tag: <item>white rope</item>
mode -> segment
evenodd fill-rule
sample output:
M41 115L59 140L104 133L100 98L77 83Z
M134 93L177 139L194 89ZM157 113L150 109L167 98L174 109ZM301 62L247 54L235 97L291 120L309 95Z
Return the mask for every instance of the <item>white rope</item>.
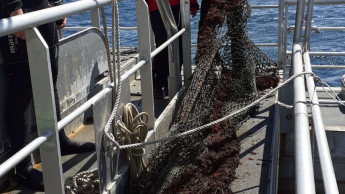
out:
M78 193L99 193L99 184L98 169L89 170L81 172L76 175L69 181L65 184L65 188L66 192L73 194ZM116 141L111 141L115 138L109 130L112 121L113 121L119 105L121 90L120 67L120 53L119 46L120 48L119 27L118 4L117 0L113 0L112 3L113 3L112 8L117 10L115 15L117 24L116 26L117 54L117 88L116 93L117 95L115 103L112 114L108 121L104 131L105 136L113 143L115 142L115 146L119 146ZM115 76L115 68L112 68L111 61L109 45L105 14L103 6L101 12L104 29L106 40L109 73L111 82L115 82L114 76ZM118 165L116 165L116 175L118 171ZM115 57L113 57L113 62L115 61ZM112 34L114 38L114 30ZM114 51L112 56L115 56ZM114 75L113 73L112 69L114 69ZM117 154L118 158L119 160L119 154ZM114 48L114 43L113 46Z
M278 101L277 104L284 107L288 109L290 109L294 108L294 106L285 104L285 103Z
M311 72L302 72L291 77L277 86L277 87L273 89L261 97L250 104L241 109L238 110L222 118L209 123L204 125L184 132L173 136L166 137L159 139L147 142L138 143L134 144L124 145L117 147L117 149L125 149L137 147L141 147L147 145L149 145L159 143L164 141L168 141L174 139L186 136L193 133L200 131L214 125L224 121L243 112L248 110L266 98L273 94L288 83L300 76L309 74L314 76L315 74Z
M106 47L107 54L108 64L109 73L111 82L115 81L114 80L114 75L112 70L111 61L110 49L108 48L110 47L109 44L108 34L106 20L104 8L103 6L101 9L101 14L103 26L104 33L105 37Z
M144 142L146 138L148 131L148 126L147 126L149 115L144 112L139 113L135 105L129 103L124 106L124 115L122 121L119 120L117 123L117 127L120 132L122 136L121 140L124 140L124 144L139 143ZM144 155L145 151L144 147L136 147L136 148L124 150L126 151L126 156L125 158L130 165L130 181L135 181L141 172L144 166L143 160L142 156Z
M118 52L117 59L117 83L116 94L117 94L115 103L113 109L113 110L107 123L104 129L104 134L107 140L111 141L109 142L115 145L114 149L118 148L120 145L116 142L114 137L110 130L109 130L112 123L118 110L120 100L121 92L121 87L122 83L120 77L121 79L120 70L120 60L119 53L120 55L119 48L120 43L119 34L119 28L118 26L119 24L117 0L112 0L113 4L115 4L116 12L117 25L116 29L117 47ZM114 55L115 57L115 53L113 53Z
M334 100L340 104L344 106L345 106L345 105L339 97L340 96L336 95L335 91L325 82L322 81L319 77L315 76L316 83L317 82L321 84L321 86L326 93ZM334 95L334 96L329 93L325 88L324 85L325 85L331 90Z

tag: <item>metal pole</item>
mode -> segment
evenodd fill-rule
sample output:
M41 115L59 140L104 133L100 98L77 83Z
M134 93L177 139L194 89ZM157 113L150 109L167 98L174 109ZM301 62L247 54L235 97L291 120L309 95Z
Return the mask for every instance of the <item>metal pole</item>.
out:
M298 0L297 5L296 15L295 24L295 28L293 42L294 44L301 43L302 32L304 19L304 12L305 4L305 0Z
M315 3L313 3L319 5L334 4L345 4L345 0L315 0ZM286 3L290 5L294 5L296 4L296 0L286 0Z
M294 81L294 112L295 122L294 126L295 140L295 176L296 194L315 194L315 187L313 167L312 158L310 136L309 128L308 115L306 105L304 102L306 102L305 86L304 77L297 77ZM293 74L295 75L303 72L302 52L301 43L302 32L304 15L305 0L298 0L297 4L295 25L296 27L294 32L293 45L293 61L292 59Z
M91 11L91 22L92 26L97 28L100 29L100 27L101 29L100 24L99 9L97 8L93 9Z
M45 9L28 13L21 15L11 17L0 20L0 37L9 34L29 28L34 26L38 26L46 23L55 22L56 20L87 11L94 8L98 8L109 4L112 0L82 0L84 1L79 1Z
M308 4L306 20L305 29L304 39L303 46L303 51L305 52L310 50L310 43L311 29L311 25L313 10L313 6L314 0L308 0Z
M52 135L51 133L47 131L32 141L27 145L4 162L0 165L0 178L13 168L19 163L27 157L38 148L45 142L46 142L48 138Z
M305 90L305 83L303 77L297 77L294 81L294 111L295 123L294 127L295 139L295 176L296 194L315 194L315 188L313 166L312 160L311 147L309 128L307 108L305 103L306 99ZM293 49L293 71L294 75L302 72L303 70L302 64L301 45L299 44L294 44Z
M182 45L183 55L183 68L184 84L185 84L192 74L191 55L191 39L190 20L190 1L188 0L181 0L180 2L180 6L182 22L182 28L186 29L186 33L183 33L182 38Z
M289 7L286 3L285 6L285 10L284 27L284 43L283 60L284 67L283 70L283 80L286 80L287 61L287 37L288 33L287 33L288 17L288 9ZM291 72L291 67L290 70Z
M150 30L150 24L148 8L147 3L143 0L136 0L136 13L138 32L138 39L139 57L139 61L145 60L146 64L140 69L141 78L142 98L142 111L147 113L153 116L149 117L148 125L149 129L154 127L154 111L153 92L152 69L151 51Z
M36 28L30 28L25 31L27 47L32 87L33 98L34 102L37 127L38 134L41 136L48 130L52 135L40 148L42 164L42 169L45 188L45 193L54 193L65 194L61 160L60 143L58 137L58 132L56 112L52 78L50 56L48 46L44 39Z
M283 49L283 37L284 39L283 32L283 26L284 8L284 0L279 0L279 5L278 12L279 16L277 17L279 18L278 23L278 65L280 66L282 65Z
M182 33L183 34L186 30L187 29L181 29L180 31L170 38L164 43L153 51L151 54L151 57L154 57L160 52L164 49L171 43L180 37Z
M326 194L338 194L339 192L337 185L336 179L332 162L329 148L323 121L321 111L319 106L319 102L318 97L316 93L315 85L313 76L307 75L306 77L309 96L312 102L311 109L312 107L312 113L313 125L317 142L318 151L320 160L324 186ZM303 54L304 63L306 72L312 72L309 55L307 52Z

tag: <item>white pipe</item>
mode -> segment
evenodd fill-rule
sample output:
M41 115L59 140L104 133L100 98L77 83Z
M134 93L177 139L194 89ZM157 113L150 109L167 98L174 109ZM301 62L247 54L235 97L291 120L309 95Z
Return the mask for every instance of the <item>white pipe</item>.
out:
M339 192L332 162L330 152L323 121L321 111L319 105L318 107L319 101L315 91L315 85L313 76L307 75L306 77L309 96L312 102L311 106L312 110L312 114L313 124L314 127L318 150L321 167L322 175L326 194L338 194ZM304 63L306 72L312 72L310 62L310 58L307 52L303 54Z
M295 123L294 127L295 139L295 174L296 194L315 194L315 187L313 167L311 150L311 146L309 130L308 114L305 102L306 101L305 88L305 83L303 77L297 77L294 81L294 115ZM294 75L301 73L303 71L302 56L302 50L300 44L294 44L293 49L293 71Z
M155 56L164 49L175 40L185 32L185 28L181 29L180 31L170 38L164 43L159 47L152 52L151 55L152 59Z
M79 1L58 6L59 7L54 7L32 12L21 15L11 17L0 20L0 37L28 28L37 26L51 22L54 22L59 19L74 15L97 8L104 6L112 2L110 0L83 0Z
M12 169L19 163L27 157L34 151L38 148L45 142L46 142L48 138L52 135L50 132L46 132L32 141L27 145L4 162L0 165L0 178L6 174L6 173Z

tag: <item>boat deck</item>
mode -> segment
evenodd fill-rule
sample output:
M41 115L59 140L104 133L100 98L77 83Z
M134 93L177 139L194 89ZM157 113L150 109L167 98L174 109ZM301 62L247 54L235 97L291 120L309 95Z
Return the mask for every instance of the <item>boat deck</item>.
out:
M237 180L235 180L231 186L235 193L258 193L267 189L262 184L268 182L268 173L270 149L270 141L273 126L274 96L260 103L260 109L257 115L244 123L244 124L238 132L238 135L241 140L242 144L240 159L241 162L237 171ZM82 154L62 156L62 162L64 177L66 179L75 175L80 172L97 168L97 164L96 163L97 157L96 153L86 153ZM72 133L72 138L76 141L88 141L93 142L95 141L93 124L90 122L82 125ZM140 79L134 79L131 82L131 101L141 112L141 96ZM41 192L36 192L28 188L21 185L14 184L14 186L8 189L7 193L13 194L18 193L43 193ZM166 99L155 100L155 118L157 119L168 104L170 100ZM130 59L134 64L136 60L135 57ZM40 164L35 166L41 169ZM126 61L128 66L129 61Z
M255 116L252 117L245 122L237 132L237 136L240 138L241 144L241 149L239 157L240 161L238 168L236 170L236 179L232 182L231 187L233 193L253 194L254 193L261 194L268 193L269 179L269 174L272 161L271 158L271 144L273 136L275 107L275 96L271 96L260 103L259 108Z
M273 96L261 102L258 111L256 115L247 120L238 131L237 134L241 141L240 161L239 166L236 171L236 180L230 185L233 193L267 193L269 188L269 177L272 164L272 142L274 126L275 111L276 103L275 105L276 96ZM65 180L70 177L72 177L80 172L90 170L97 168L97 155L94 153L88 153L73 155L63 156L62 161L63 171ZM336 131L340 132L344 131L345 121L345 108L334 103L324 103L321 107L324 117L325 127L327 131ZM84 141L95 142L93 122L91 121L83 124L79 127L71 132L70 137L76 141ZM131 97L131 101L141 112L141 94L140 79L137 79L138 75L131 78L131 85L130 89ZM155 100L155 118L158 119L162 112L175 107L170 106L168 98L165 99ZM8 189L7 193L13 194L18 193L44 193L42 192L36 192L26 187L15 183L16 179L14 175L11 179L13 186ZM122 69L129 68L137 62L137 54L134 53L129 56L125 56L128 60L122 62ZM293 161L292 155L288 151L289 145L294 145L290 143L285 143L286 152L281 157L287 161ZM324 92L318 92L320 101L330 101L330 97ZM334 146L333 152L344 153L339 146ZM290 134L283 130L285 137ZM35 166L41 170L40 164ZM339 138L339 136L335 136L332 138ZM286 173L287 175L292 173Z

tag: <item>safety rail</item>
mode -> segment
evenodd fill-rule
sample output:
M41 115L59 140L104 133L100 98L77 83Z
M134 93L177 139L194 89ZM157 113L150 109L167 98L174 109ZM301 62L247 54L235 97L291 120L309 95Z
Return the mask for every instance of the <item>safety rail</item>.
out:
M35 27L36 26L55 21L61 18L67 17L90 10L92 11L92 25L99 28L99 8L110 4L112 0L83 0L43 10L33 12L22 15L0 20L0 36L4 36L22 30L26 30L28 45L29 58L30 64L39 64L35 67L30 65L30 71L33 72L32 78L34 95L35 103L35 108L44 110L42 113L37 115L39 136L28 145L9 159L0 165L0 178L34 150L40 147L42 160L45 186L47 193L64 193L60 151L58 140L56 136L58 130L60 130L80 115L92 107L94 103L110 90L114 88L113 84L104 89L62 120L57 123L54 107L54 102L51 83L41 81L51 79L50 74L50 67L49 54L44 41ZM144 75L142 84L152 90L142 91L143 105L143 110L148 110L145 112L153 113L152 77L151 73L151 59L159 52L170 44L180 36L183 36L187 41L182 41L188 43L188 37L189 26L185 26L184 28L174 35L164 44L151 53L150 41L143 37L149 37L149 31L148 27L149 23L148 13L143 11L146 5L143 1L137 1L137 17L138 27L124 27L119 29L124 30L138 30L139 52L139 62L130 70L121 76L122 81L140 69ZM296 164L302 164L298 168L304 170L295 173L304 173L298 175L296 181L297 183L298 193L305 193L312 192L313 182L313 174L311 160L310 145L305 144L305 139L309 139L308 122L306 113L304 80L297 78L295 81L295 114L296 122L295 129L301 133L296 133ZM302 52L302 48L299 37L303 29L301 24L296 24L297 33L295 30L297 38L294 42L293 53L293 65L294 75L303 71ZM278 46L278 62L281 61L282 53L290 53L283 46L283 17L279 17L278 28L278 43L259 43L258 46ZM283 16L283 10L284 4L286 9L285 14L287 14L288 6L296 3L296 1L291 1L279 0L279 5L273 5L251 6L256 9L267 8L278 8L280 16ZM343 56L345 52L308 52L303 52L306 62L309 56L323 54ZM333 3L344 4L344 0L324 0L315 2L321 4ZM302 21L303 8L302 1L298 1L299 12L298 21ZM184 67L187 71L185 78L190 76L189 70L190 62L184 61ZM319 30L338 30L331 27L320 27ZM313 114L318 115L319 111L316 105L313 110ZM45 144L47 142L55 146L54 150ZM84 28L75 27L67 30L80 30ZM308 91L313 91L313 89L308 82ZM285 39L287 36L287 25L285 25ZM184 49L188 51L188 47L184 44ZM191 57L182 57L185 61ZM37 75L45 75L44 79ZM318 137L324 142L324 137ZM38 48L33 53L33 48ZM36 91L41 91L39 95ZM151 119L151 128L153 124ZM39 55L42 57L34 57ZM141 9L140 14L138 10ZM312 69L305 69L308 71Z
M284 6L284 11L281 13L285 13L285 16L281 16L284 18L284 23L283 27L284 35L280 34L284 37L283 45L283 49L282 53L277 54L282 56L282 66L284 71L283 73L284 81L286 78L286 72L285 72L289 67L290 69L289 62L290 56L292 56L292 51L289 51L287 47L288 42L287 39L288 34L292 31L295 30L295 26L288 26L288 21L289 7L297 5L298 1L296 0L279 0L285 2L281 4ZM322 31L345 31L345 27L326 27L310 26L310 30L312 30L316 32L316 33L320 33ZM345 0L314 0L313 3L315 5L333 5L337 4L340 5L345 4ZM309 56L345 56L345 52L315 52L309 51ZM345 66L337 65L323 65L319 64L321 65L312 65L313 68L320 68L339 69L343 69ZM305 27L302 27L301 31L306 30Z
M295 126L294 130L295 136L295 176L296 186L295 190L297 194L316 193L315 188L313 165L311 150L308 115L307 110L304 78L301 77L294 80L294 106ZM322 115L320 110L318 98L315 92L315 85L313 76L306 75L307 88L309 93L309 97L312 102L312 116L319 154L324 186L326 194L334 194L339 193L336 180L325 130L322 120ZM293 72L294 75L304 71L308 72L312 72L309 54L309 47L311 28L311 24L314 1L310 0L308 2L308 9L306 18L303 47L302 46L302 40L303 22L305 6L305 1L301 0L297 2L297 6L295 22L296 27L294 33L292 54L293 58L292 62ZM303 65L305 69L303 71Z
M26 157L30 155L35 149L40 148L42 165L44 178L45 192L50 193L65 193L62 170L60 150L58 137L55 135L62 129L76 118L92 107L97 100L101 98L108 92L114 88L114 83L111 84L63 119L57 123L56 117L52 82L42 80L52 80L51 75L49 55L48 47L36 27L43 24L56 21L61 18L67 17L87 11L91 10L92 26L100 28L99 13L98 9L111 3L111 0L84 0L66 4L13 17L0 20L0 36L4 36L18 31L25 30L33 91L37 124L38 136L22 149L0 165L0 178L8 172ZM175 34L161 46L151 53L151 41L146 37L150 37L148 8L144 1L136 1L138 29L139 61L131 70L121 76L121 80L125 79L141 68L142 82L146 89L142 91L142 103L143 111L153 115L153 101L152 82L151 59L175 40L182 35L184 44L182 46L186 54L190 54L190 48L187 43L190 45L190 35L184 32L189 32L189 1L184 3L182 7L185 19L181 30ZM185 71L184 76L186 77L191 75L190 57L184 57L184 67ZM149 126L153 129L154 117L149 120ZM175 89L178 89L176 85ZM166 17L171 18L171 16Z
M27 43L32 85L36 116L38 136L26 146L0 165L0 178L4 175L26 157L28 157L35 149L40 148L43 174L45 188L45 192L50 193L65 193L64 184L62 171L60 149L57 135L58 133L58 124L55 111L54 95L53 91L48 47L36 27L36 26L51 22L55 22L56 20L86 11L91 10L94 16L98 13L97 8L110 4L111 0L101 0L97 1L91 0L86 0L67 4L47 9L37 11L13 17L0 20L0 36L4 36L21 30L25 30ZM100 23L93 18L92 23L96 25ZM43 15L46 17L41 17Z

